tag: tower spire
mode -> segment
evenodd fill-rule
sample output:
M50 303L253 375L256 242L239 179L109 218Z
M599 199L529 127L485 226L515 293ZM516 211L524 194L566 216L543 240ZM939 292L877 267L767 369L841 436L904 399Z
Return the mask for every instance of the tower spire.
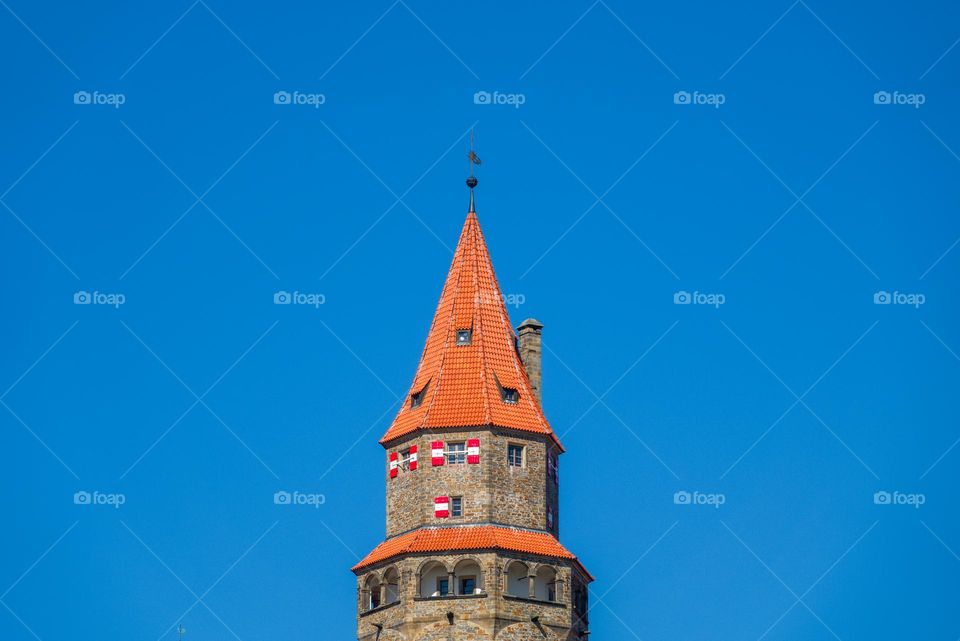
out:
M356 576L357 641L382 641L386 639L452 639L585 641L588 631L588 585L594 580L578 558L560 543L558 458L564 451L541 409L539 393L542 324L530 318L520 326L519 345L474 208L475 166L480 164L471 140L467 184L471 194L470 205L411 385L390 427L380 440L386 459L364 470L386 477L386 538L351 569Z
M474 165L480 166L481 161L475 152L474 145L474 132L471 128L470 135L470 150L467 156L469 161L470 174L466 181L467 186L470 190L470 195L468 213L475 213L474 189L478 183L477 179L474 175Z

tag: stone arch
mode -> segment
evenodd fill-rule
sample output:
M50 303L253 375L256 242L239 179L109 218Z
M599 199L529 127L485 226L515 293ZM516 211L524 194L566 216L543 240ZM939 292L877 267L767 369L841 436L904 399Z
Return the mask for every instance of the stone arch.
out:
M421 574L425 567L431 564L437 563L444 566L447 569L448 573L451 569L448 563L440 559L431 557L423 560L417 568L415 573L419 576Z
M553 566L546 564L538 564L534 573L534 597L540 600L554 602L558 601L560 597L559 584L559 573Z
M522 622L513 624L501 630L496 636L496 641L557 641L558 638L554 632L547 627L542 625L538 626L530 622Z
M374 609L378 607L382 604L382 592L381 587L382 583L379 574L375 572L369 574L363 582L362 593L362 606L364 611Z
M453 572L455 576L455 594L460 595L473 594L478 593L477 590L485 591L485 579L483 565L479 559L475 557L466 557L457 561L453 567ZM472 589L469 585L464 586L465 579L469 577L473 577L472 584ZM464 591L464 587L470 588Z
M493 641L493 636L475 623L467 621L457 621L452 625L444 621L431 624L422 630L416 641L459 641L467 638L473 641Z
M399 569L396 565L391 565L383 570L381 580L384 590L383 603L388 604L396 602L400 600L401 586L401 579L402 575Z
M529 596L529 585L528 578L532 570L533 564L519 560L512 559L505 563L503 572L505 585L504 588L505 593L515 596L524 597Z
M437 559L426 559L419 567L416 574L417 584L417 596L421 597L444 596L443 586L446 585L447 594L451 594L451 587L448 582L451 569L447 564Z

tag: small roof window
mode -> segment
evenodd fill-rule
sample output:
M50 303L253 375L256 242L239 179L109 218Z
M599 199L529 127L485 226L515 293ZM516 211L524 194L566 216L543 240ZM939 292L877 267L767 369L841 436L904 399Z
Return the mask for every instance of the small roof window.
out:
M410 395L410 409L415 409L421 405L426 392L429 385L429 380L420 391Z
M459 329L456 333L456 345L461 346L466 345L470 345L472 342L472 329Z
M504 386L500 381L499 377L495 372L494 377L500 393L502 402L509 404L517 404L519 400L519 393L517 388Z

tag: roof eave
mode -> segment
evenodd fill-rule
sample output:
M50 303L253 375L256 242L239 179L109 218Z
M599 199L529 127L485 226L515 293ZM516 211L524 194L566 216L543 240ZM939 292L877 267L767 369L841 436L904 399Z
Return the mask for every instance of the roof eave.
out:
M540 432L522 429L510 426L493 423L456 426L419 426L407 432L388 438L386 434L377 442L387 449L413 435L420 433L437 431L476 430L489 430L496 429L507 430L522 435L547 437L557 448L560 454L566 451L553 430L546 432Z

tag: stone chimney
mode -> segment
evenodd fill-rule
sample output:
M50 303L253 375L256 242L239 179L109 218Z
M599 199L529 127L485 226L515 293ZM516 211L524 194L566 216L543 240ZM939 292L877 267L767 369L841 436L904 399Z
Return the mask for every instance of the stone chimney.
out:
M542 353L541 336L543 324L532 318L528 318L519 325L518 329L519 341L518 345L519 353L525 369L533 392L538 402L542 404L542 395L541 391L542 381Z

